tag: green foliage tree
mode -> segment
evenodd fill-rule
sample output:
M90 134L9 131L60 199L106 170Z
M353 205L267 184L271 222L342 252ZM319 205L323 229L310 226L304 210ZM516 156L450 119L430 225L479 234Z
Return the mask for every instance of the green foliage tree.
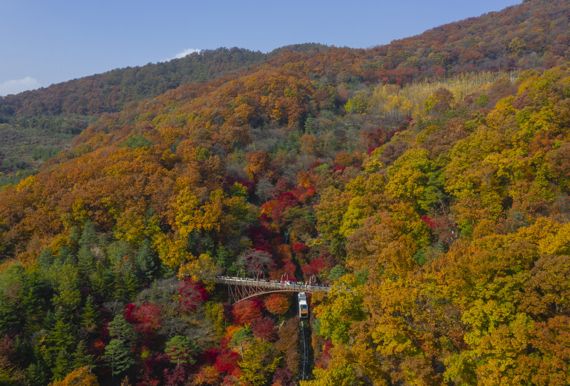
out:
M87 346L85 340L80 340L77 345L75 350L72 356L72 365L74 369L85 367L90 368L94 368L94 359L93 355L89 354L87 351Z
M151 242L147 239L148 240L144 240L139 248L135 257L135 264L138 275L141 281L146 282L151 282L155 278L158 273L160 268L160 264L158 259L152 248Z
M75 347L76 338L73 327L67 315L64 314L62 310L55 314L55 322L53 327L48 333L45 340L40 347L40 351L45 362L53 369L55 375L61 379L70 369L70 355Z
M61 349L57 354L56 359L55 357L54 365L52 369L53 377L56 380L61 380L72 370L73 366L71 355L67 352Z
M12 332L19 331L23 323L23 314L20 301L24 285L24 272L22 267L18 265L13 265L3 272L0 273L0 330L3 335Z
M98 324L98 318L99 316L97 310L93 301L93 296L88 296L85 302L81 315L81 319L80 323L82 330L86 335L93 334L97 330Z
M133 356L128 343L121 339L113 338L105 348L104 358L111 368L112 376L119 376L125 374L135 363Z
M133 343L136 337L136 334L132 325L126 321L122 313L118 313L108 325L110 337L120 340L125 344L129 344Z
M79 280L79 272L77 266L70 262L67 262L57 268L56 277L56 291L57 293L53 300L58 308L67 313L75 313L78 309L81 303L81 296Z
M196 346L192 340L186 336L177 335L169 339L166 343L165 353L167 354L171 361L177 365L186 364L193 364L197 360L193 357L196 350Z

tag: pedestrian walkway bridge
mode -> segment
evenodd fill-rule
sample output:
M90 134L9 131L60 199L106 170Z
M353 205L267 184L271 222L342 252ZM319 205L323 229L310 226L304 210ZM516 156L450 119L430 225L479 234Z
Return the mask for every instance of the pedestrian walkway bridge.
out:
M315 279L311 278L308 283L290 281L283 278L280 280L269 280L258 278L250 278L223 276L218 276L215 283L227 285L231 302L236 303L254 297L272 293L287 292L304 292L308 293L327 292L330 290L330 286L317 285Z

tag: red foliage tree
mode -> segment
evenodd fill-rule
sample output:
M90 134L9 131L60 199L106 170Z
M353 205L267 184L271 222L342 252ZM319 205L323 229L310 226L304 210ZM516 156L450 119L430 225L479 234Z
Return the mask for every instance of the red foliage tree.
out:
M105 346L105 342L101 339L97 339L93 342L92 347L93 351L99 354L104 352Z
M164 381L165 386L171 386L184 385L187 380L189 376L187 366L179 365L172 369L164 369Z
M275 325L272 319L266 317L258 319L254 320L251 324L251 328L254 336L268 341L272 341L277 338L275 330Z
M330 263L330 259L324 256L320 256L315 258L309 263L302 266L301 268L305 277L309 277L313 275L317 275L326 268L330 268L331 264Z
M228 374L232 373L237 369L238 365L239 356L237 353L230 350L225 350L218 355L215 361L214 366L219 372L224 372Z
M206 290L202 284L191 279L187 279L180 282L178 290L179 298L179 303L182 310L186 312L191 312L195 310L199 305L207 299L208 295Z
M294 278L295 276L296 267L294 263L292 261L288 261L286 262L285 262L282 268L283 273L287 275L290 278Z
M220 350L217 348L210 348L205 350L204 350L200 355L197 362L201 364L213 364L215 361L218 355L220 355Z
M135 320L135 330L140 333L145 334L151 334L157 331L161 326L161 310L159 306L155 304L149 303L145 303L138 307L133 311L133 315Z
M331 352L330 352L333 346L331 341L330 340L326 340L323 345L322 348L322 352L320 356L316 362L315 365L322 368L326 368L327 367L331 357Z
M276 199L268 201L261 206L261 213L266 216L272 220L274 224L279 225L281 221L283 213L286 209L295 205L299 202L297 198L293 192L288 191L280 194Z
M137 307L134 303L130 303L125 306L125 308L123 313L126 321L132 324L136 322L135 316L134 315L134 311L135 311Z
M301 253L307 251L308 249L307 245L301 242L294 242L292 246L293 250L297 253Z
M261 311L261 306L259 301L253 300L245 300L238 303L233 306L232 313L235 321L239 324L243 324L250 323L254 320L260 318L262 314Z
M421 220L431 229L433 229L437 227L435 220L429 216L425 215L423 215L422 217L421 215Z
M259 250L265 251L271 253L272 247L270 241L274 236L272 232L267 228L263 226L255 226L250 228L249 232L249 236L253 243L254 249Z

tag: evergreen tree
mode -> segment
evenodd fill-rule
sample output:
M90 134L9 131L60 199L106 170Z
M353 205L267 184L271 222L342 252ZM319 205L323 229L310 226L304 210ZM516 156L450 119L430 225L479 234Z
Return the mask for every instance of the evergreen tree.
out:
M10 332L14 333L20 331L23 324L23 313L21 301L23 282L24 284L24 269L20 266L13 266L0 274L0 336L6 335Z
M97 235L94 224L89 220L87 220L84 225L79 242L79 247L91 247L97 243Z
M151 243L148 239L143 241L136 255L135 259L135 263L137 274L141 280L149 284L154 278L158 272L160 267L157 257L151 245Z
M74 225L70 228L69 233L69 238L72 244L74 245L78 245L80 237L81 237L81 229L76 225Z
M131 344L135 339L136 335L132 325L126 321L122 313L118 313L109 324L109 332L111 337L122 341L126 343Z
M60 350L57 354L54 365L52 369L53 373L53 379L58 380L63 379L72 369L72 362L69 353L65 350Z
M44 249L40 254L38 258L38 264L43 268L49 268L53 263L55 258L54 257L50 249Z
M31 385L44 385L49 383L49 371L43 361L37 361L39 362L34 362L29 365L25 370L26 384Z
M122 339L112 339L106 347L104 356L111 369L113 376L117 376L125 373L135 362L133 358L128 344Z
M73 368L78 368L88 366L86 367L93 368L93 356L88 353L86 344L84 340L81 340L77 345L75 352L73 354L72 360Z
M68 246L64 245L59 249L58 254L58 259L61 264L67 263L74 264L76 263L74 256L71 250Z
M77 254L78 268L82 277L88 277L95 267L95 257L91 248L97 244L97 236L94 224L88 220L85 223L78 242L79 246L79 250Z
M98 324L98 313L95 307L92 296L88 296L85 303L81 316L81 326L83 333L87 335L95 332L97 328Z
M111 271L105 267L101 264L96 264L96 266L89 276L89 279L91 287L91 293L99 298L105 299L109 299L113 290L114 282L114 277Z
M195 359L193 357L196 347L194 343L189 338L185 336L177 335L168 340L166 344L165 352L173 363L177 365L186 364L191 364L195 363Z
M129 267L125 267L125 271L123 275L123 279L126 296L125 300L128 300L134 298L138 292L139 284L137 277L133 271L130 266Z
M89 246L82 245L79 250L77 256L78 263L78 267L80 274L84 277L88 277L95 267L95 258Z
M136 296L139 286L139 281L135 272L135 268L133 262L126 259L119 264L116 265L113 271L114 276L113 295L114 300L118 301L127 302Z
M52 330L48 335L45 344L42 348L42 354L47 364L51 367L55 367L55 361L61 351L62 352L69 353L75 347L75 338L72 326L66 319L62 312L57 312L55 316L56 321ZM63 366L63 358L59 358L60 361Z
M76 314L81 303L81 293L79 288L80 284L79 274L76 265L72 263L64 263L58 270L56 288L58 293L53 300L56 306L69 315Z
M22 308L25 315L26 325L26 331L33 332L41 329L45 312L49 308L51 298L53 294L51 286L43 279L38 271L31 271L25 277L25 287L24 285L21 301Z
M0 296L0 334L2 335L6 334L10 331L16 331L20 329L21 324L20 319L20 315L19 304L16 304Z

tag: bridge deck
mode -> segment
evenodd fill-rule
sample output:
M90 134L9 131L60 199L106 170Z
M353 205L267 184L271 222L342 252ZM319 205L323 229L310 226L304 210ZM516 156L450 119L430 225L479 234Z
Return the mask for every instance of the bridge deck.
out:
M216 277L216 283L236 286L253 287L271 290L276 290L296 292L307 292L311 293L316 292L328 292L331 288L327 286L315 285L285 281L267 280L246 278L223 276Z

